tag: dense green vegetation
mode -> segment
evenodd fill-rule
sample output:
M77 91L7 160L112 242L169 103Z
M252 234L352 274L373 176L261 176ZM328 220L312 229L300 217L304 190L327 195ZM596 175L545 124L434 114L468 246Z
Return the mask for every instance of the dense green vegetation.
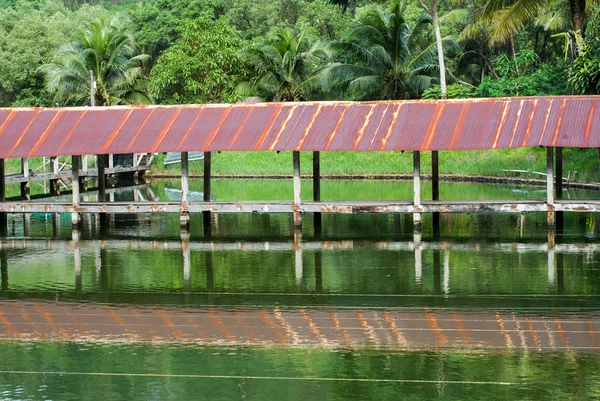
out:
M347 1L321 0L144 0L99 1L73 0L0 0L0 107L17 106L89 105L92 80L96 105L156 103L168 104L244 101L247 97L268 101L405 99L410 98L444 98L547 95L600 93L600 21L594 1L536 0L462 0L458 1L378 0ZM575 151L572 155L585 163L572 167L584 177L594 180L598 165L593 151ZM531 149L508 169L536 169L540 157ZM344 167L343 161L333 173L349 173L365 157L359 154ZM456 173L480 173L458 161L450 170ZM367 173L399 172L376 163ZM255 173L278 173L274 170L258 168ZM487 166L484 172L494 174L495 166ZM336 165L348 156L336 156ZM440 35L435 35L435 24L439 26ZM235 167L222 173L236 173ZM234 164L240 155L231 155Z
M439 89L441 72L445 72L445 83L454 85L448 97L541 95L596 93L600 90L600 22L593 2L549 0L471 0L432 2L382 0L344 1L310 0L177 0L161 0L102 2L43 0L2 0L0 8L0 106L36 106L89 104L90 70L94 73L97 88L96 99L98 104L233 102L251 96L265 100L348 99L394 99L444 96ZM440 35L436 42L434 23L439 25Z

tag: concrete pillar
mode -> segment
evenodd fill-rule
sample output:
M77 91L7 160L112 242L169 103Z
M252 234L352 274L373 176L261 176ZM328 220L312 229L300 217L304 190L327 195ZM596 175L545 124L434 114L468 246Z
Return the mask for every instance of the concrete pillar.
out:
M313 201L317 202L321 201L320 171L320 152L316 150L313 154ZM315 212L313 218L314 216L314 230L315 238L319 238L321 236L322 228L322 214L319 212Z
M211 152L204 152L204 157L203 161L204 165L203 174L203 202L211 202L211 161L212 157ZM203 211L203 225L204 235L206 238L210 237L210 233L211 211Z
M547 188L547 206L548 214L547 219L549 229L554 229L555 225L555 217L554 194L554 151L552 147L547 147L547 164L546 168Z
M297 227L301 227L302 223L301 208L301 190L300 167L300 152L294 150L293 155L293 182L294 194L293 215L294 225Z
M432 163L432 200L436 201L439 200L439 164L438 151L431 151ZM433 231L435 237L439 237L440 233L440 212L434 212L432 217Z
M562 180L563 174L563 156L562 158L563 151L563 147L556 147L556 174L555 172L556 180L555 178L556 186L556 200L563 200L563 184ZM560 231L562 231L564 227L564 211L556 211L556 228Z
M30 186L28 181L26 182L20 182L21 196L24 198L29 200L30 198ZM24 178L29 178L30 174L29 173L29 166L28 159L26 158L22 158L21 161L21 172Z
M188 207L189 198L188 165L188 152L181 152L181 177L182 195L182 199L180 221L180 226L187 228L189 227L190 219Z
M4 159L0 159L0 202L4 202L6 200L5 179L5 163ZM7 235L7 213L0 211L0 237ZM0 205L0 210L2 209L2 205Z
M60 185L58 179L54 178L50 180L50 190L52 195L55 196L60 196ZM58 157L51 157L50 160L50 165L51 173L54 175L58 175L59 172Z
M81 220L79 212L77 210L79 207L79 197L80 193L79 186L79 172L80 168L79 163L79 156L72 156L72 196L73 208L74 210L71 215L72 217L72 226L78 226Z
M98 176L97 175L98 183L98 202L105 202L106 188L106 183L105 168L106 170L104 155L96 155L97 162Z
M421 206L421 190L420 186L421 182L420 177L420 151L413 151L413 169L414 191L414 199L413 203L416 210L419 210ZM417 211L413 213L413 223L415 232L421 232L422 228L422 217L421 213Z

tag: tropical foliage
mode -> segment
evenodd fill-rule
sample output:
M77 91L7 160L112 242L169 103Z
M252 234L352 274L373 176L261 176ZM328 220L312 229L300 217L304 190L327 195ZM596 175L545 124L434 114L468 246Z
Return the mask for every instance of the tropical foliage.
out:
M239 49L245 46L244 41L238 36L236 31L226 23L224 19L215 20L207 14L203 14L200 18L190 21L183 25L180 38L157 59L150 75L150 86L153 94L157 100L166 103L193 103L232 102L238 100L235 94L235 87L238 81L246 75L246 70L238 53Z
M384 99L436 97L444 83L454 85L450 96L467 96L475 92L479 96L539 95L598 92L598 12L594 8L596 0L465 0L456 3L445 0L361 0L163 0L118 0L90 6L83 0L0 0L0 106L70 105L90 103L90 70L95 75L97 104L201 102L228 102L240 100L249 95L266 100L358 99ZM434 20L438 22L439 36L434 28Z
M143 73L142 63L148 60L149 56L140 53L132 35L115 26L115 21L108 22L105 18L88 24L86 28L74 41L59 48L52 63L44 64L40 69L47 77L47 91L55 95L55 101L64 104L88 104L92 101L90 93L96 93L93 101L96 105L139 104L151 103L152 99L148 91L147 80Z
M242 55L255 70L255 75L252 80L242 83L238 86L238 92L246 96L257 95L266 100L289 101L296 101L307 100L311 96L315 86L314 79L310 79L319 65L324 63L329 56L329 49L320 42L315 42L311 46L302 34L297 38L291 30L283 30L276 33L266 40L261 42L258 46L242 51Z
M430 42L424 32L433 21L429 15L422 16L412 29L404 18L404 8L397 2L393 2L388 12L380 8L373 8L359 14L354 24L342 39L331 44L332 48L338 56L339 61L328 65L320 73L325 91L332 91L343 97L355 100L382 99L401 99L419 96L434 83L439 84L439 75L438 52L435 42ZM458 46L454 39L447 37L442 40L442 46L449 51L458 51ZM455 81L452 73L447 71L450 80Z

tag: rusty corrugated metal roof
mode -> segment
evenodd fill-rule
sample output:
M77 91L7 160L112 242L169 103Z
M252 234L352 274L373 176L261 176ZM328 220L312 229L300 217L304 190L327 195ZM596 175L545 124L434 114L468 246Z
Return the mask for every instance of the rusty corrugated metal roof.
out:
M66 108L22 108L0 109L0 158L13 158L108 153L130 153L198 151L247 151L270 150L335 151L430 150L475 150L540 146L585 147L600 147L600 112L597 107L600 96L564 96L558 97L503 98L423 101L269 103L220 105L142 106Z

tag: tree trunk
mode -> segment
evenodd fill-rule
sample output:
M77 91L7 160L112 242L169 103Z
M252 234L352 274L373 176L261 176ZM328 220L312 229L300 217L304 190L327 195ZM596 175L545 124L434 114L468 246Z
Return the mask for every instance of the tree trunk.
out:
M584 34L582 29L581 18L581 14L578 0L569 0L571 10L573 25L575 32L575 43L577 50L578 55L583 55L583 45L577 38L577 34L580 34L582 38Z
M517 76L519 76L519 69L518 65L516 61L516 53L514 41L514 39L511 35L510 42L510 48L511 56L515 64L515 71Z
M441 35L439 27L439 22L437 12L437 0L433 0L431 10L434 28L435 34L438 53L438 57L440 74L440 80L441 98L444 99L447 97L446 79L444 54Z

